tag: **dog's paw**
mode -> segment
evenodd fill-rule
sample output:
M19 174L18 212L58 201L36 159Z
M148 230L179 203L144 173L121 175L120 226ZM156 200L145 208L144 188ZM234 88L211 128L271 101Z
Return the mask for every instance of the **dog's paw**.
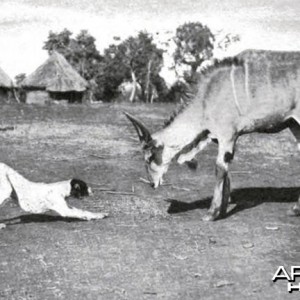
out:
M2 223L0 223L0 230L6 228L6 224Z
M108 213L98 213L96 217L98 219L103 219L107 217L108 217Z
M87 221L95 220L99 219L103 219L107 217L109 215L106 213L89 213L91 214L86 215L81 219L83 219Z

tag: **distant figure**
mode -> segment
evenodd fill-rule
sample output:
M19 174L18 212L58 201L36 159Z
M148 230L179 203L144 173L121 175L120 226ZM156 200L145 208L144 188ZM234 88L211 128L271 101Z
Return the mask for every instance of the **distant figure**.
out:
M140 84L136 82L135 83L133 82L125 81L118 87L118 91L122 94L125 99L131 102L136 102L141 100L142 92L142 90Z

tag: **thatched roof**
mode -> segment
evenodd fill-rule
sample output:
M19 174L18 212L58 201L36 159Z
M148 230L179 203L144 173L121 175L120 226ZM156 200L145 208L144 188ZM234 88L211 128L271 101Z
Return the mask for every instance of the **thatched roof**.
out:
M13 85L12 81L6 73L0 68L0 87L11 88Z
M86 90L88 84L67 61L62 55L55 51L54 51L46 61L45 63L41 65L38 69L23 80L22 85L25 88L45 89L51 92L65 92L74 91L81 92Z

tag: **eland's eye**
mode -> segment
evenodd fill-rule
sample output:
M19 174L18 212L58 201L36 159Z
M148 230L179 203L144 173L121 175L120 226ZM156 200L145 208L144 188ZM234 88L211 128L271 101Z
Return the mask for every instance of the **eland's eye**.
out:
M149 158L149 163L150 163L155 160L155 154L153 153Z
M155 158L155 153L149 153L149 154L145 156L145 161L147 164L151 164L153 160L154 162Z

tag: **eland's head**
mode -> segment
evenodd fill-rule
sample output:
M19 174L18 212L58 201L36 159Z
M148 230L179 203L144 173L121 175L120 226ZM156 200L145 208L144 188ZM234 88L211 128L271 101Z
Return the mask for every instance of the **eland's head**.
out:
M162 143L156 139L152 137L149 130L145 126L143 123L128 113L124 113L133 125L137 133L142 146L147 174L153 188L157 188L158 186L162 184L163 179L163 175L167 172L169 165L171 161L171 157L168 152L168 148Z

